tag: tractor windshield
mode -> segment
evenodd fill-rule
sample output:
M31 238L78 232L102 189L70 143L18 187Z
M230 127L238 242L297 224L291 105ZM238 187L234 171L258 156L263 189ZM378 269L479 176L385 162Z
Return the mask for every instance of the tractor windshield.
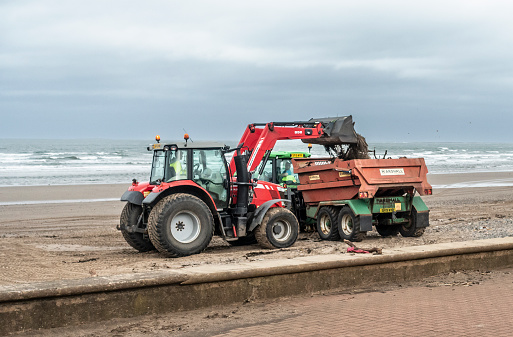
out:
M164 179L165 157L165 152L163 151L154 151L153 161L152 166L150 180L150 184L154 185L155 184L162 182Z
M296 185L300 184L299 183L298 173L294 173L290 158L278 158L274 159L269 159L261 170L262 174L260 175L258 179L261 180L278 184Z
M154 152L150 181L151 184L157 184L161 182L167 182L185 179L187 179L187 158L186 151L179 150L173 151L158 150Z
M269 182L274 182L275 179L273 179L273 172L274 160L272 159L270 159L266 161L262 170L262 174L260 175L258 179L261 180Z

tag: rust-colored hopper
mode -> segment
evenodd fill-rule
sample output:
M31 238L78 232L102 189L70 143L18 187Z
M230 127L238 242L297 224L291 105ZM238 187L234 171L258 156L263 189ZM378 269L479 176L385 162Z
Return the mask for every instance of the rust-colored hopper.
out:
M343 200L361 198L369 198L391 196L400 196L406 194L413 196L416 190L421 196L431 194L432 188L428 182L426 175L428 171L423 158L375 159L358 159L345 161L332 158L294 159L294 172L298 173L301 185L297 189L302 192L305 202L312 203L324 201Z

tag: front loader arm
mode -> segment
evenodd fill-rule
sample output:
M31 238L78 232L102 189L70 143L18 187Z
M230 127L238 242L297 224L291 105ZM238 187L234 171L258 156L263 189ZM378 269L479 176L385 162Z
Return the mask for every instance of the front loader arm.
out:
M256 124L249 124L238 145L242 147L243 154L250 153L247 168L249 172L253 172L260 164L262 159L267 151L273 149L277 140L308 139L316 139L320 137L324 134L322 123L302 122L293 122L289 123L278 123ZM230 171L235 173L235 165L233 159L230 163ZM263 125L265 127L257 127Z
M266 152L272 150L277 140L300 139L304 142L309 142L326 146L357 143L357 136L353 126L352 116L346 116L342 117L331 117L316 119L311 119L308 121L259 123L249 124L241 138L238 147L242 150L234 153L234 157L240 154L248 154L249 158L247 168L249 172L254 172L261 162ZM230 171L232 175L235 173L235 165L233 157L230 163Z
M309 139L319 138L323 133L322 124L318 124L315 128L306 128L301 126L295 127L286 127L274 126L273 123L268 123L262 132L249 158L247 167L249 172L253 172L260 164L262 159L267 151L273 149L278 140Z

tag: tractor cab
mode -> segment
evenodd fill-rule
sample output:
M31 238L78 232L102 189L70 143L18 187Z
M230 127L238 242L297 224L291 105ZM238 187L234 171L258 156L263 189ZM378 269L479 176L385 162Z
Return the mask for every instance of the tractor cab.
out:
M259 180L270 182L294 188L299 184L299 180L298 175L294 172L291 160L295 158L308 158L312 155L306 152L290 151L272 151L266 161L263 161L259 171Z
M229 179L227 163L224 154L228 147L221 143L208 142L208 143L194 142L188 143L164 144L159 143L153 144L147 149L153 152L153 157L150 180L150 185L158 185L171 183L182 180L188 180L196 183L208 192L212 198L217 208L224 208L228 206L229 199L228 182Z

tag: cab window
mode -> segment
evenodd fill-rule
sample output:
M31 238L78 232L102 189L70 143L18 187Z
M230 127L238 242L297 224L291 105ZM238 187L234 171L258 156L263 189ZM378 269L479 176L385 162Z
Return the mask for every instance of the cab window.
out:
M168 182L187 179L187 154L186 150L178 150L174 151L168 151L165 177L165 181Z
M165 164L165 152L163 151L154 151L153 155L152 170L151 168L150 182L151 184L155 184L159 183L164 180Z
M268 182L273 182L273 160L271 159L269 159L265 164L263 171L259 178L259 180L262 180Z
M227 171L223 155L220 150L200 150L193 150L193 181L207 190L212 197L215 203L217 208L225 208L228 204L228 194L224 182L227 178Z

